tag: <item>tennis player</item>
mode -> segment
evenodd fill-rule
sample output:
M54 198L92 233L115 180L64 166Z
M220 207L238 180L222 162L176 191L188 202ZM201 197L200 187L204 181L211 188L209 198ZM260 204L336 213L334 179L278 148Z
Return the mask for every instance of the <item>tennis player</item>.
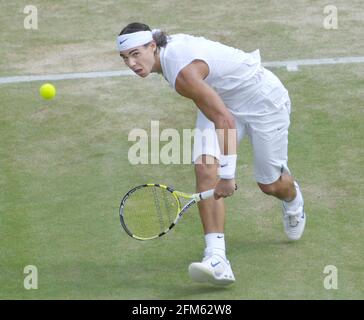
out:
M304 201L299 186L292 176L287 164L288 134L291 106L288 92L279 79L271 72L262 66L259 50L249 53L204 38L183 34L167 35L159 30L151 30L147 25L140 23L131 23L123 29L117 39L117 43L120 54L126 65L139 76L145 78L151 73L160 73L177 93L192 100L198 108L193 153L193 160L195 164L196 183L198 193L215 187L215 198L199 202L199 211L204 230L206 247L202 261L190 264L189 273L192 279L198 282L208 282L218 285L228 285L236 280L226 255L224 231L225 211L223 198L230 196L234 193L237 156L237 146L244 136L248 136L253 149L255 178L259 187L265 194L273 196L282 201L284 231L290 240L300 240L304 230L306 217L304 210ZM213 131L213 138L206 139L205 130Z

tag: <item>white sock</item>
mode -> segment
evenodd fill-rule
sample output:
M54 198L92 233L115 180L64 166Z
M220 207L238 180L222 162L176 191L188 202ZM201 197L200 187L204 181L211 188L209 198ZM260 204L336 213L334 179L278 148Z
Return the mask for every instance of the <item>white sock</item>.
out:
M297 193L295 198L292 200L288 202L286 201L284 201L286 209L290 211L297 211L300 206L301 206L303 202L303 198L299 187L297 183L295 183L296 193Z
M208 256L214 254L218 254L223 257L225 258L225 242L224 233L207 233L209 234L205 234L205 244L206 242L205 256Z

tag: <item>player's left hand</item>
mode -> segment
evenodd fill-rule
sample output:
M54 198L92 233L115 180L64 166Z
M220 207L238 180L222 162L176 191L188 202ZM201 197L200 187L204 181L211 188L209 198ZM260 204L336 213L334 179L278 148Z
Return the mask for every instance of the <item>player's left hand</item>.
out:
M224 179L220 179L216 185L215 187L214 198L217 200L222 197L225 198L230 196L233 195L233 194L236 189L235 179L230 179L228 180Z

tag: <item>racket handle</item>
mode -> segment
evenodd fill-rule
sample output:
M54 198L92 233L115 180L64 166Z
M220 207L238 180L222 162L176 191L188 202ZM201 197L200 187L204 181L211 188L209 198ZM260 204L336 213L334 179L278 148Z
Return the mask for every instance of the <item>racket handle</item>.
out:
M214 189L212 189L202 192L199 194L200 200L204 200L210 198L214 196ZM235 190L239 189L238 188L238 187L235 183Z
M203 200L213 197L214 193L214 189L211 189L200 193L199 196L201 200Z

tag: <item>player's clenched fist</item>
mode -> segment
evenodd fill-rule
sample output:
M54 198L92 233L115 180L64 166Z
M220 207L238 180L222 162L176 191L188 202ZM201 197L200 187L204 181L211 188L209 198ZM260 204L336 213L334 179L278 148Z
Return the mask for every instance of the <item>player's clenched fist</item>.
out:
M217 184L215 188L214 198L217 200L218 199L222 197L224 198L233 195L233 194L236 189L235 179L230 179L226 180L224 179L220 179Z

